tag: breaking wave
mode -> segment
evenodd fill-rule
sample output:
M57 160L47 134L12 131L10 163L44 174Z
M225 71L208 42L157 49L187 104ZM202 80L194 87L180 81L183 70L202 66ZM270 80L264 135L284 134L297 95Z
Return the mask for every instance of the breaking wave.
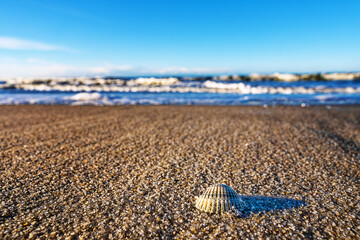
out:
M359 84L351 86L333 86L322 83L315 86L300 86L290 83L285 83L281 85L262 85L251 83L238 82L216 81L209 80L205 81L182 81L177 78L140 78L128 80L116 79L102 79L74 78L72 79L48 79L44 80L34 79L9 80L0 86L0 88L7 89L19 89L33 91L51 91L74 92L172 92L187 93L191 92L196 93L227 93L250 94L303 94L326 93L360 93L360 88Z
M217 80L213 78L200 80L183 78L152 78L118 79L88 78L63 78L41 79L10 79L0 82L0 104L59 104L82 105L100 105L139 104L146 105L169 104L224 105L271 105L275 104L290 105L333 104L360 104L360 81L344 81L280 82L268 81L254 82Z

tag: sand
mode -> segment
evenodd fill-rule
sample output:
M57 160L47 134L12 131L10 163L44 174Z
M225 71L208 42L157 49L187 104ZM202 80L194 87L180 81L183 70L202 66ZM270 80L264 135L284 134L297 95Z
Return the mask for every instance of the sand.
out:
M49 239L53 238L80 239L159 238L163 239L216 238L321 238L359 239L360 227L359 212L360 208L359 183L360 107L264 107L168 106L128 106L106 107L84 106L0 106L0 239ZM215 183L225 183L241 195L247 204L247 208L240 217L230 213L215 215L201 212L194 207L195 197L201 195L207 187Z

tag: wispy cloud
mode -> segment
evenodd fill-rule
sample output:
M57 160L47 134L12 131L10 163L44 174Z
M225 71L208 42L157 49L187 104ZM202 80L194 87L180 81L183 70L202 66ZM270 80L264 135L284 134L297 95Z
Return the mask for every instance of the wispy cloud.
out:
M12 58L0 58L0 78L25 77L65 77L88 76L99 76L110 75L116 72L116 73L120 74L124 73L125 74L133 69L133 67L126 65L121 65L103 66L99 65L91 66L77 66L56 62L48 61L43 59L31 58L21 60Z
M156 70L152 69L148 69L151 71L155 71L155 73L164 74L200 74L217 73L221 73L230 71L230 69L226 68L219 68L213 69L215 68L194 67L191 68L187 67L165 67L167 68L163 68Z
M45 59L30 58L22 60L11 58L0 58L0 78L25 77L65 77L88 76L126 76L149 75L165 75L188 74L202 74L223 73L228 71L228 69L197 68L179 67L156 68L142 67L136 67L129 65L122 65L110 64L86 66L77 66L55 62L44 60Z
M53 45L45 43L34 41L22 39L10 37L1 37L0 35L0 48L4 49L15 50L35 50L46 51L61 50L65 50L65 48L60 46Z
M146 67L137 67L126 65L122 66L109 66L103 67L103 70L107 69L106 74L109 75L113 75L117 76L126 75L130 76L145 75L172 75L193 74L209 74L226 73L232 70L225 68L215 68L193 67L166 67L162 68Z

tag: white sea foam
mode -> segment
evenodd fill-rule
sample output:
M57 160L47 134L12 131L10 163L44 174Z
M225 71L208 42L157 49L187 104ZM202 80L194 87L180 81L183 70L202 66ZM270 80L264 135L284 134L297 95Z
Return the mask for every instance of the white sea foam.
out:
M271 75L270 76L280 81L287 81L285 82L293 81L297 81L301 78L298 76L293 74L283 73L275 73Z
M331 95L320 95L313 97L318 100L323 101L330 99L334 96Z
M127 82L127 85L131 86L136 85L172 85L177 83L180 81L176 78L157 78L151 77L153 78L138 78Z
M206 81L203 86L208 89L214 89L218 91L216 92L229 93L254 94L263 94L267 93L274 94L280 93L281 94L291 94L295 93L308 94L312 94L316 92L330 93L333 92L356 93L360 93L360 88L347 87L345 88L332 88L318 87L314 88L294 87L261 87L263 86L252 87L249 85L242 83L221 83L213 81Z
M222 82L209 80L204 82L196 82L195 86L193 82L180 81L178 78L139 78L126 81L121 79L107 79L97 78L93 79L87 78L53 78L51 79L8 79L5 84L0 85L0 88L7 89L11 88L34 91L50 91L73 92L161 92L172 92L185 93L189 92L198 93L227 93L250 94L299 94L330 93L360 93L360 87L326 87L326 84L314 87L286 86L288 87L272 86L254 86L248 83L240 82ZM80 95L75 97L87 98L95 98L100 96L92 94L93 95ZM286 75L285 77L291 78L291 76Z
M100 100L101 98L101 94L96 92L97 93L79 93L70 97L69 99L71 100L78 101L93 101Z
M72 105L113 105L116 103L115 102L110 100L106 97L103 97L100 93L94 92L96 93L90 93L82 92L84 93L79 93L74 95L70 97L64 97L63 100L68 103Z

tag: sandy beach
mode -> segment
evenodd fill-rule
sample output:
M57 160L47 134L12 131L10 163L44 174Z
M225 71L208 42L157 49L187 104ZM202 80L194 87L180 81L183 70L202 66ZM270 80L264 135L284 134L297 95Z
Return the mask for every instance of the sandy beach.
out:
M0 106L0 239L150 239L247 238L259 239L268 237L293 239L316 238L357 239L360 235L360 177L360 110L360 106L306 107L189 106ZM246 203L246 208L241 218L231 214L213 215L201 212L195 208L195 198L213 183L225 183L241 195Z

